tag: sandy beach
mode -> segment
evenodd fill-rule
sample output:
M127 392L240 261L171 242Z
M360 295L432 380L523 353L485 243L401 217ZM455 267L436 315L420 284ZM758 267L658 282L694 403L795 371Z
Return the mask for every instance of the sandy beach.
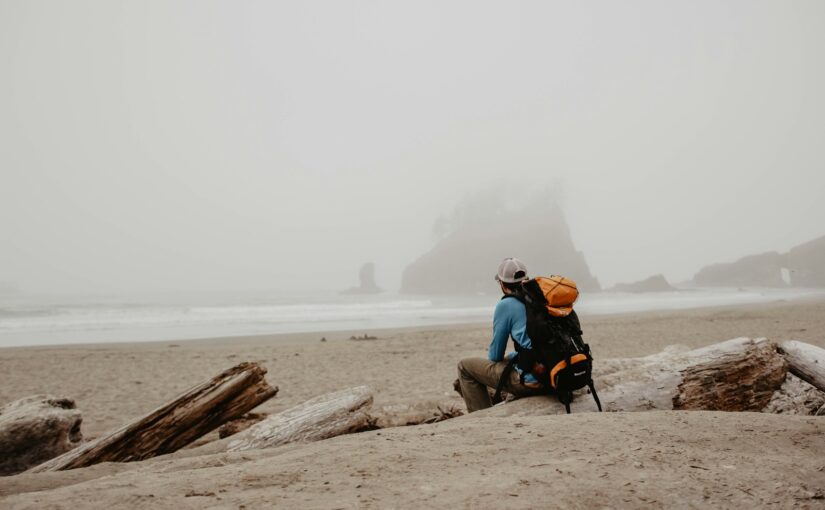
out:
M825 1L627 2L186 2L1 0L0 5L0 415L0 510L161 509L454 509L825 508L825 88Z
M154 508L258 508L268 506L324 508L393 507L531 508L541 506L606 507L682 507L825 506L825 422L822 418L748 413L681 412L578 414L573 415L546 417L462 417L436 424L365 432L309 444L242 453L190 456L183 452L140 463L103 465L68 472L0 478L0 505L4 508L129 508L146 504ZM244 337L153 343L0 349L0 404L29 395L47 393L74 398L83 414L83 435L90 440L155 408L189 387L243 360L258 361L268 369L267 379L281 391L257 410L275 413L323 393L366 383L375 390L375 406L433 400L464 404L451 388L459 358L484 355L491 329L488 324L459 326L371 331L376 340L348 340L355 332ZM598 358L647 356L673 344L697 347L741 336L802 340L825 348L825 300L812 300L696 310L582 317L584 335ZM556 444L575 445L561 453Z

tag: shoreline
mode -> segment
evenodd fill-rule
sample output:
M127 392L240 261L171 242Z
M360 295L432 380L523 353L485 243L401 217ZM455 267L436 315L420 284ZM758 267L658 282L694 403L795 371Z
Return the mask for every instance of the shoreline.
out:
M44 344L0 346L0 352L12 350L52 350L66 348L80 348L87 349L96 347L110 349L115 347L129 349L145 346L151 347L166 344L211 345L232 342L287 345L302 344L308 341L318 341L322 337L330 341L348 340L352 336L359 336L366 333L379 337L401 333L418 333L430 331L448 331L490 328L492 316L489 321L450 322L419 325L390 327L366 327L358 329L314 330L309 331L206 336L138 341L90 342ZM646 310L583 314L581 318L584 323L590 318L602 321L613 319L620 320L630 316L643 318L655 316L678 315L685 313L697 313L705 311L752 310L797 304L825 303L825 295L803 295L790 299L782 299L753 303L739 303L668 309L650 309Z
M412 327L369 331L377 340L348 340L353 332L360 336L364 331L263 335L240 337L224 337L177 341L0 348L0 404L35 394L51 394L73 398L84 414L84 435L94 437L168 401L188 388L243 361L256 361L268 370L267 379L282 391L260 407L260 412L278 412L319 395L348 387L367 385L375 388L375 405L431 400L463 403L452 387L458 361L467 357L485 357L491 334L491 323ZM596 371L600 359L645 356L677 344L694 348L738 337L767 337L777 341L794 339L825 347L825 299L820 299L641 313L580 316L585 340L592 347Z

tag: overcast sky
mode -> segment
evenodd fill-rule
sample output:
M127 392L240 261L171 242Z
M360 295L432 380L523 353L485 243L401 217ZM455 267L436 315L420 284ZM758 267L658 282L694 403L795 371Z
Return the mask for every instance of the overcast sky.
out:
M784 250L825 233L825 1L591 2L230 2L0 0L0 278L34 291L126 291L289 288L344 288L355 283L361 262L375 261L380 286L397 287L403 267L432 246L432 222L469 195L493 188L512 191L560 186L573 238L602 285L663 273L674 282L691 277L701 266L767 250Z

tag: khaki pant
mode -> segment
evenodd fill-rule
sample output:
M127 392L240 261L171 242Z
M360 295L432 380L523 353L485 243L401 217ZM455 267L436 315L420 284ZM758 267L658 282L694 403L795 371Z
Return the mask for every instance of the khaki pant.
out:
M489 387L495 389L506 366L508 361L493 362L482 358L465 358L458 363L459 382L463 398L470 413L478 410L487 408L493 405L487 389ZM542 388L531 388L521 384L519 373L513 368L502 390L518 397L522 397L546 393Z

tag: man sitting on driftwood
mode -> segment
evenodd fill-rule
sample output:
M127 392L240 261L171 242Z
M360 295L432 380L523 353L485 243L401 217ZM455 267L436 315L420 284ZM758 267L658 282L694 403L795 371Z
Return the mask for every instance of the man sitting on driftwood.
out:
M505 356L508 339L512 338L523 349L531 349L531 341L527 333L527 320L525 304L517 299L504 299L520 290L521 282L528 280L526 264L515 258L506 258L500 265L495 279L499 284L504 295L496 306L493 319L493 336L489 346L487 359L479 358L465 358L458 363L459 384L461 393L469 413L490 407L493 403L487 388L497 388L502 376L508 368L508 361L517 353L511 352ZM524 374L523 383L521 371L517 368L509 372L509 378L504 381L503 390L517 397L536 395L546 392L532 374Z

